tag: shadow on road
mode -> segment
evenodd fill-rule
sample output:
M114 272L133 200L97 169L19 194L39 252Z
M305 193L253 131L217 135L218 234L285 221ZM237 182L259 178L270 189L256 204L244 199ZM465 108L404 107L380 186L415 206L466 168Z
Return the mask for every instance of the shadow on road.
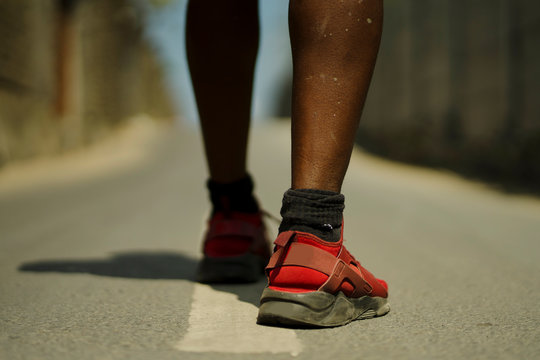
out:
M18 271L30 272L77 273L82 273L102 276L138 279L155 279L186 280L195 282L195 276L198 260L184 254L175 252L126 252L114 254L111 258L101 259L53 260L27 262L18 267ZM260 294L267 282L261 281L251 284L219 284L211 285L215 290L231 293L237 295L239 300L258 306Z
M125 253L116 253L110 258L106 259L84 260L60 260L38 261L25 263L19 266L18 270L32 272L83 273L104 276L143 279L181 279L194 281L197 260L180 253L168 252L127 252Z

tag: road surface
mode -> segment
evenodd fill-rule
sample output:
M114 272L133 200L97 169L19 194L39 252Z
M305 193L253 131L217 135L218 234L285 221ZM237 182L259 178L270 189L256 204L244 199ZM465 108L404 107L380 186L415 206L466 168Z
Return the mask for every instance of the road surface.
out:
M205 286L193 282L204 222L209 208L204 186L206 172L198 133L194 129L165 127L141 120L92 148L53 158L11 166L0 172L0 359L290 359L393 359L539 359L540 355L540 200L531 197L503 194L478 183L469 182L450 173L396 164L355 150L343 191L346 196L345 234L348 248L366 267L389 282L392 310L387 316L332 329L312 330L280 329L255 325L256 306L264 281L253 285ZM282 194L289 184L289 139L287 122L260 123L253 131L250 162L259 200L270 213L278 214Z

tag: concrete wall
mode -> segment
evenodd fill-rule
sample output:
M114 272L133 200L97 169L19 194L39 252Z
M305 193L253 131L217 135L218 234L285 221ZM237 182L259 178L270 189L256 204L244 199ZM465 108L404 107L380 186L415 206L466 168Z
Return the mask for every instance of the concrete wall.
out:
M8 0L0 2L0 164L12 156L24 157L33 153L37 142L42 150L50 149L56 145L51 144L53 130L50 125L56 125L51 118L51 104L54 100L54 34L49 23L51 17L54 13L54 3L46 1L27 1Z
M358 138L358 143L370 150L397 160L453 169L472 176L486 178L502 184L518 184L540 189L540 2L532 0L385 0L385 26L379 58Z
M60 151L85 144L99 138L131 116L143 112L160 118L173 116L172 107L164 85L162 70L142 38L141 30L144 14L127 0L58 1L50 0L2 0L0 7L0 166L7 161ZM62 8L61 3L73 5Z

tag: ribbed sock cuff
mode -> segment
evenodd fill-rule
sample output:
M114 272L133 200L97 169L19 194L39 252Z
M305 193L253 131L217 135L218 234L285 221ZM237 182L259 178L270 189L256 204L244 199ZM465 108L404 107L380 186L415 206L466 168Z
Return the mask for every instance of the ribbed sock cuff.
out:
M254 184L250 176L248 174L246 177L231 183L218 183L211 180L207 180L207 187L210 194L210 198L213 208L212 214L218 211L234 211L250 213L257 213L259 210L258 204L253 195Z
M344 196L338 193L329 191L314 189L290 189L284 193L281 211L282 221L279 230L281 232L289 230L303 231L311 233L327 241L331 241L336 242L340 240L344 206Z

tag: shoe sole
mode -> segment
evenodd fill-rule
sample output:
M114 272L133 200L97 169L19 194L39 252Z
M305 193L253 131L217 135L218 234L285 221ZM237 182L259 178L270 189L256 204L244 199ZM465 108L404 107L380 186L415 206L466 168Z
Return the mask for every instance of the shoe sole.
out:
M196 276L196 281L203 283L248 283L258 281L264 273L264 268L268 260L254 254L249 253L243 255L227 257L204 257L199 264Z
M365 296L358 298L348 298L341 292L335 295L320 291L305 293L293 293L278 291L267 288L263 291L257 320L257 324L297 327L333 327L347 324L352 321L372 318L385 315L391 310L386 298Z

